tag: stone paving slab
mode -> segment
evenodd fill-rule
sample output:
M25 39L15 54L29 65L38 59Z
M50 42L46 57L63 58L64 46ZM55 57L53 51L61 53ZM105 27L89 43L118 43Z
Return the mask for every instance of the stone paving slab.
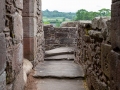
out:
M84 85L84 84L83 80L78 80L80 79L76 80L76 79L73 80L69 79L71 80L61 79L41 79L37 81L37 90L85 90Z
M45 54L45 57L55 56L60 55L70 54L74 54L74 51L70 52L63 52L57 53Z
M83 78L84 76L83 69L77 64L76 64L72 61L45 61L45 62L38 64L34 70L35 70L35 71L34 77L48 77L63 78Z
M45 51L46 56L47 55L60 53L71 52L75 51L74 50L74 48L72 47L59 47L61 48L57 48L50 50Z
M45 58L45 60L61 60L65 59L69 60L74 59L74 54L66 54L62 55L59 55L48 57Z

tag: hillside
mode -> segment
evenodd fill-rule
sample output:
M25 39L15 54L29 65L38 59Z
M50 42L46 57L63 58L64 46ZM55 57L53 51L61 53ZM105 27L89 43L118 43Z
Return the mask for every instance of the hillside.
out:
M57 17L62 17L70 19L73 19L75 17L76 13L67 12L69 13L65 12L60 12L56 10L52 11L49 11L48 9L44 11L41 12L43 12L43 16L46 17L50 18Z

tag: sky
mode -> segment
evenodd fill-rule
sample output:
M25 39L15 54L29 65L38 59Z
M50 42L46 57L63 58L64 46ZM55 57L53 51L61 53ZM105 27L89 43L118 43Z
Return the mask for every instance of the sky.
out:
M86 9L88 11L97 11L103 8L111 9L111 0L42 0L42 10L46 10L47 9L51 11L56 10L63 12L77 12L77 10L84 9Z

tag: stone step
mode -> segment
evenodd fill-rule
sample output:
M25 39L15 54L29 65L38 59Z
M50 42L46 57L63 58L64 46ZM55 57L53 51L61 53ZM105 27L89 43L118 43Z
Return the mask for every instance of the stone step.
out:
M72 47L59 47L61 48L57 48L50 50L45 51L46 58L48 56L52 56L64 54L73 54L74 52L74 48Z
M62 60L66 60L71 61L72 60L73 62L74 58L74 54L65 54L63 55L59 55L47 57L45 57L45 61L57 61L60 60L58 61Z
M44 61L44 62L39 64L39 65L36 66L34 70L35 70L35 72L33 76L37 78L44 78L48 77L57 78L82 78L83 80L84 76L83 69L77 64L72 61Z
M69 55L74 54L74 51L70 51L72 52L62 52L52 53L46 54L45 52L45 57L48 57L61 55L68 54L68 55L71 54Z
M71 80L67 79L69 80L63 79L52 79L46 78L48 79L40 79L37 81L37 85L35 86L37 86L37 90L86 90L84 86L84 81L83 80L75 79L74 80L72 79L73 80L69 79Z

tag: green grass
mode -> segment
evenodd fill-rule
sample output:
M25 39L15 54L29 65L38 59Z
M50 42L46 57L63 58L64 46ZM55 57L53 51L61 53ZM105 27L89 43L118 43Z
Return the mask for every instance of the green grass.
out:
M43 15L43 21L53 22L60 21L58 22L63 22L64 17L56 17L52 18L44 17ZM66 18L65 17L65 21L72 21L70 19Z
M43 21L44 25L47 24L51 24L56 26L54 27L60 27L60 24L63 22L68 22L73 20L67 18L61 17L56 17L50 18L43 16Z

